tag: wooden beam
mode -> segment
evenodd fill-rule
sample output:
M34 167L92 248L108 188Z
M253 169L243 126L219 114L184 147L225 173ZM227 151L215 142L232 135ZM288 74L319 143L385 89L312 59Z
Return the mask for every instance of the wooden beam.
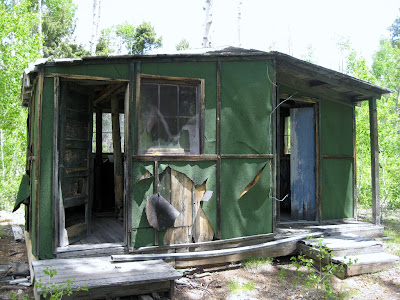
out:
M53 205L52 209L53 213L53 239L52 244L53 250L53 254L57 254L57 248L59 244L59 203L60 199L59 190L59 139L59 119L60 111L59 113L60 99L60 81L58 77L54 77L54 105L53 128L53 179L52 181Z
M115 262L132 261L152 260L165 259L196 259L198 258L203 259L207 259L211 258L237 254L242 253L251 252L264 249L276 247L287 244L293 243L309 237L320 237L324 232L314 232L299 235L274 241L267 242L255 245L245 246L232 248L207 251L188 252L176 253L145 254L114 255L111 255L111 260Z
M370 129L370 134L371 156L371 165L372 203L372 213L373 223L380 226L381 220L380 202L379 185L379 154L378 133L377 110L377 104L375 98L371 98L369 101L369 107Z
M278 73L277 76L277 83L279 84L309 95L312 96L335 102L352 107L355 105L352 102L352 98L348 96L343 95L343 94L332 89L328 89L321 86L310 87L307 81L300 79L288 74Z
M117 94L123 88L125 88L126 83L121 83L117 84L112 84L107 86L96 95L94 101L93 100L93 105L96 106L102 102L106 100L106 99L114 94Z
M96 162L95 169L96 191L96 199L95 203L96 205L96 209L99 209L101 212L102 206L102 190L101 177L102 155L102 108L99 106L95 108L96 110Z
M114 173L115 195L115 201L116 217L123 218L123 160L121 148L120 122L119 117L119 102L118 97L114 95L111 100L112 120L112 135L113 145L114 167Z
M306 68L302 68L290 63L283 63L281 62L278 68L280 73L281 69L285 73L293 73L294 72L312 77L313 79L309 81L309 86L314 87L321 86L325 84L329 84L337 87L341 87L346 88L352 91L365 95L364 99L367 99L368 96L375 96L380 99L381 95L354 85L354 79L352 79L350 83L342 79L336 79L331 76L327 75L321 74L321 72L317 73L313 71Z

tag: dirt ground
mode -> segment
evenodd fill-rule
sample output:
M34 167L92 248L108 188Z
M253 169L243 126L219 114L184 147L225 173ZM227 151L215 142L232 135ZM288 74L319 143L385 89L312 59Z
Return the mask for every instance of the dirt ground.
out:
M282 257L252 268L245 268L239 263L210 268L185 270L186 275L176 282L176 299L287 299L323 299L323 292L314 287L310 287L305 284L303 279L299 280L296 270L292 265L289 257ZM334 277L331 285L335 294L334 298L341 299L400 299L400 263L398 265L388 270L377 273L353 277L342 280ZM14 224L23 224L24 219L22 210L18 215L0 211L0 235L0 265L15 263L28 263L24 242L15 242L10 227ZM387 217L387 225L392 228L391 237L385 240L386 252L400 255L399 244L391 243L391 239L400 238L400 223L398 211L392 215ZM10 299L11 293L32 295L32 288L21 287L11 290L5 290L1 288L10 285L0 282L0 299ZM303 272L307 272L304 267Z

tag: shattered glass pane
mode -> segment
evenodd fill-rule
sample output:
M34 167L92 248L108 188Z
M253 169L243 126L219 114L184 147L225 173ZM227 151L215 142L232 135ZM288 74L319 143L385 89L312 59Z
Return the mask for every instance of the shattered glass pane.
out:
M197 108L199 100L197 82L189 86L176 84L150 83L146 82L141 84L139 104L139 154L152 154L156 153L173 154L200 154L199 129L199 112Z

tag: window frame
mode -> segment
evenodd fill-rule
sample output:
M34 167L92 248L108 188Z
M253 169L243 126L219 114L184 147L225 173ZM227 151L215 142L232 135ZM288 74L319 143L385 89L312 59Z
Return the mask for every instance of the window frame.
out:
M159 156L172 156L183 157L204 155L205 125L204 117L205 109L204 98L205 100L205 80L201 78L178 77L143 74L142 73L137 75L136 90L136 97L135 126L135 155L140 156L152 157ZM141 87L142 83L159 84L183 86L197 86L198 90L196 100L196 118L198 113L199 154L196 154L175 152L173 151L164 151L169 148L158 148L156 152L151 151L147 153L139 153L140 145L139 131L140 129L140 105Z

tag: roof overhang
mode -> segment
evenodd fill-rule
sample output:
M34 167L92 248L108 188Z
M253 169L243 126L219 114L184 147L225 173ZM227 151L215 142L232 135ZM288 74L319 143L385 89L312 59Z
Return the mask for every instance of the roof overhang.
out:
M373 98L377 99L385 94L392 93L393 91L333 70L329 69L295 58L289 55L278 52L267 52L251 49L247 49L231 47L217 49L205 48L192 50L188 50L171 54L103 56L91 56L80 59L57 59L50 61L45 59L41 59L28 67L24 72L22 85L21 98L23 105L26 105L32 95L32 84L40 69L46 66L63 65L75 66L73 65L104 63L116 63L132 61L190 61L213 60L225 58L231 58L247 60L268 59L273 59L276 63L276 83L303 94L322 99L337 101L351 105L357 105L358 102Z

